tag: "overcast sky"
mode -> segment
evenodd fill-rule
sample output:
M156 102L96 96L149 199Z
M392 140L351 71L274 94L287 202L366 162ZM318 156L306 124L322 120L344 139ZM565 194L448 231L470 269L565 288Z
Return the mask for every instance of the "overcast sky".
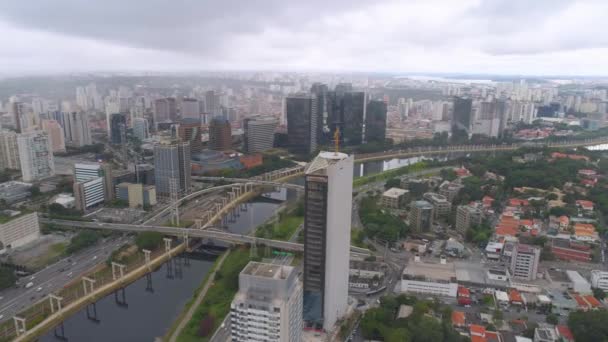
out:
M0 0L0 73L31 72L159 70L163 71L208 70L346 71L415 72L460 72L464 73L608 75L608 0L296 0Z

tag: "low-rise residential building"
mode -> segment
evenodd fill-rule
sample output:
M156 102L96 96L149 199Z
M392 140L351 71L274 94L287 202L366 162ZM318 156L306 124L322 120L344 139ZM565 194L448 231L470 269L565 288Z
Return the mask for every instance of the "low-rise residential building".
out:
M15 181L9 181L0 184L0 200L4 200L7 204L11 204L22 201L31 196L31 191L30 191L32 184L28 183L21 182Z
M553 238L551 244L551 250L553 255L557 258L563 260L588 262L592 260L591 253L591 247L583 243L572 241L567 239Z
M573 291L582 294L591 293L591 285L585 278L581 276L579 272L571 270L567 270L565 273L569 280Z
M539 326L535 329L534 334L534 342L554 342L558 341L558 337L554 326L546 323L539 323Z
M591 285L593 288L597 288L606 291L608 291L608 272L600 270L592 270L591 273Z
M450 213L451 209L451 204L445 196L436 193L428 192L423 195L423 198L433 205L434 219L443 218L447 217Z
M37 239L40 237L40 230L38 218L38 214L34 212L8 219L5 223L0 224L0 236L1 250L19 247L24 245Z
M469 205L461 205L457 207L456 220L455 227L457 231L463 234L469 229L473 227L481 224L482 220L482 211L476 207Z
M382 196L382 205L387 208L398 209L404 208L409 200L409 190L406 190L398 188L391 188L384 192Z
M590 242L594 242L599 240L599 236L596 230L594 225L585 223L576 223L574 226L574 238L579 241Z
M438 296L450 297L457 298L458 285L456 282L456 275L455 268L453 263L447 263L443 258L441 263L417 262L409 263L402 273L401 286L401 291L405 292L420 293Z
M594 210L594 204L592 201L584 200L577 200L576 203L576 205L582 213L587 214L592 214Z

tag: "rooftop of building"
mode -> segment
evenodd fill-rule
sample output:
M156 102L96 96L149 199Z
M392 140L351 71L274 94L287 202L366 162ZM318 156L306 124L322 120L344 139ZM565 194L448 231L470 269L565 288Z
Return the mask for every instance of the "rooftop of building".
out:
M28 188L32 186L32 184L18 181L6 181L8 182L0 183L0 191L13 190L17 188Z
M421 200L416 201L412 202L412 206L422 209L433 209L433 208L432 204L427 201Z
M404 269L403 274L412 277L424 277L430 279L437 280L450 281L456 278L456 274L455 267L453 263L433 263L422 261L420 262L410 262L406 268Z
M520 244L517 245L517 252L520 253L531 253L529 254L535 253L539 251L539 247L534 246L520 243Z
M440 202L448 203L447 197L444 196L440 194L431 192L428 192L423 195L424 198L429 200L433 202L442 203Z
M251 262L243 269L242 274L244 274L259 277L277 279L286 279L289 274L293 271L293 267L274 264L263 263L257 262Z
M407 193L409 193L409 190L406 190L398 188L393 187L383 193L383 196L397 199L399 197Z
M321 151L307 166L305 170L305 174L312 174L320 172L325 169L329 166L338 162L345 159L349 158L349 155L339 152L335 152Z

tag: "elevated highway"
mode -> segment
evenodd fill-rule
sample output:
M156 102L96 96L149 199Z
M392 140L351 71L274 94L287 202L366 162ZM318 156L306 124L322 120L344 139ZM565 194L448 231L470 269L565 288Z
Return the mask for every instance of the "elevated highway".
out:
M248 244L263 245L283 250L297 252L303 252L304 248L303 244L291 242L261 238L247 235L243 235L225 232L211 227L204 229L183 228L160 226L123 224L96 222L75 221L50 219L41 217L39 221L46 224L52 224L65 227L105 230L132 232L154 231L170 236L213 239L238 244ZM351 252L356 254L369 255L370 251L367 249L351 246Z
M576 140L553 142L527 142L514 144L494 145L461 145L439 146L430 146L418 147L374 153L355 155L355 162L363 162L381 160L396 158L403 158L430 155L436 155L454 153L498 152L511 151L526 147L568 148L583 147L608 143L608 137L601 137L592 139Z

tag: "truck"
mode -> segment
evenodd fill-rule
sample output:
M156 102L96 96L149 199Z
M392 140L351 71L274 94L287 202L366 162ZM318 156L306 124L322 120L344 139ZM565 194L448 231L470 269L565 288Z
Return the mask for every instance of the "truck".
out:
M33 282L28 282L25 286L26 289L28 289L32 287L34 285Z

